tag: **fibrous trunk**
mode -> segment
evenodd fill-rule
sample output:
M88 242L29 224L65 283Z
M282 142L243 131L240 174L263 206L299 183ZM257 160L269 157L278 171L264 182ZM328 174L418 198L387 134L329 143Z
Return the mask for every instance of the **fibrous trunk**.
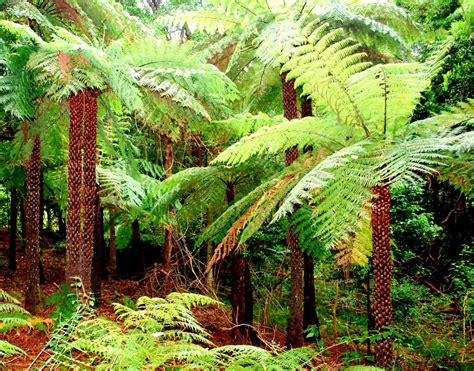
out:
M96 180L97 150L96 140L97 136L97 100L98 92L92 89L86 89L84 93L85 97L84 116L84 144L83 167L83 189L84 193L83 200L83 214L84 212L83 232L80 276L86 292L91 291L92 279L92 263L94 252L94 242L96 218L97 202L96 198L97 188Z
M374 283L374 299L375 327L378 332L386 331L392 324L393 311L392 304L392 261L390 253L390 188L386 185L373 187L372 223ZM377 365L381 367L389 367L392 363L392 340L389 336L378 341L375 345L375 360Z
M12 187L11 191L10 208L10 234L9 243L8 264L8 268L13 271L16 271L16 255L17 233L18 206L18 197L16 188Z
M305 329L309 326L316 326L318 333L317 338L321 339L320 330L320 325L316 307L315 289L314 280L314 259L310 252L306 252L303 254L304 266L304 301L303 308L304 312L303 321L303 326ZM301 111L302 117L308 117L312 116L312 100L308 97L304 97L301 103ZM304 151L310 152L312 148L307 146Z
M314 260L313 256L308 253L304 253L303 257L304 263L304 305L303 328L305 329L309 326L315 326L318 332L317 338L320 339L320 326L319 319L317 315L315 297L314 274Z
M287 233L287 241L290 251L290 294L291 298L290 303L290 313L287 331L287 336L286 343L288 347L299 347L303 345L303 282L302 259L302 253L298 241L298 236L293 233L294 228L290 227ZM286 72L281 75L283 98L284 117L290 120L296 119L298 114L297 105L297 96L294 87L294 80L286 81ZM285 161L287 166L291 165L298 157L299 154L297 146L287 150L285 154Z
M232 278L231 298L232 310L232 321L235 326L232 331L232 335L241 343L258 345L258 338L253 327L253 295L250 270L248 262L241 252L238 253L231 257L231 267L230 271Z
M44 268L43 250L44 244L44 238L43 240L44 232L44 185L43 172L44 171L40 170L40 194L39 199L40 197L39 208L39 264L40 280L40 284L45 284L46 280Z
M103 212L101 207L101 203L100 199L99 192L96 192L95 204L96 210L96 216L94 236L94 248L92 270L92 291L97 305L100 305L101 299L101 279L103 275L102 253L103 249Z
M40 149L40 139L37 134L33 139L33 145L30 159L27 166L27 207L26 211L27 233L26 251L27 271L25 298L25 308L34 314L36 312L40 303L40 283L39 260L39 233L40 189L41 156Z
M69 132L68 169L68 196L66 226L66 242L67 246L66 255L66 279L69 281L71 277L79 277L80 258L82 246L82 230L81 226L82 202L82 154L83 132L83 122L85 98L84 92L80 91L69 98L70 124Z
M116 238L116 234L115 227L113 210L109 208L109 235L110 233L109 247L110 251L109 252L109 265L108 269L109 273L111 276L115 276L116 272L117 264Z
M165 230L165 234L164 243L162 254L163 264L163 269L166 271L171 271L172 259L173 236L172 235L173 231L171 225L167 225ZM173 144L170 136L163 134L161 136L165 146L165 157L164 166L166 173L166 177L172 176L172 168L174 160L174 155ZM173 210L170 208L169 212L171 216L173 214Z
M92 262L94 247L94 227L96 219L96 166L97 162L96 147L97 115L97 101L98 91L91 89L86 89L77 93L69 98L70 118L69 147L68 174L67 236L66 275L67 280L74 276L79 277L86 291L91 291L92 267Z
M240 251L230 258L231 288L232 322L236 327L232 330L232 334L240 343L244 343L258 345L259 341L255 330L253 327L253 290L251 280L251 274L249 264L247 260ZM234 185L232 182L227 182L226 199L229 206L234 202L235 198Z

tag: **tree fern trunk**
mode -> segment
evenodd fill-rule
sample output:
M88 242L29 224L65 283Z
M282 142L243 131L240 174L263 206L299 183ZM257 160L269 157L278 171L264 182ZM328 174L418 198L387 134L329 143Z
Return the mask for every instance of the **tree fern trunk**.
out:
M239 343L258 345L259 341L253 326L253 290L251 280L250 268L247 260L241 252L237 252L230 259L231 289L232 323L237 326L232 331L233 337L239 341ZM234 202L235 198L234 187L233 183L227 182L226 199L229 206Z
M16 265L16 255L17 233L18 207L18 200L17 189L13 186L10 193L11 194L10 205L10 234L9 243L8 264L8 268L12 271L16 271L17 266Z
M94 249L92 269L92 277L91 286L97 305L100 305L101 299L101 279L103 275L102 257L103 243L103 215L102 211L100 198L98 190L97 190L95 199L96 215L94 235Z
M305 330L309 326L316 326L318 333L317 339L321 339L319 318L318 317L316 307L315 289L314 280L314 259L310 252L304 252L303 255L304 265L303 263L304 271L304 300L303 309L304 313L303 318L303 326ZM308 117L312 116L312 100L308 97L304 97L301 103L301 111L302 117ZM307 147L305 151L312 152L312 147Z
M40 302L40 285L39 262L39 212L40 194L41 150L40 139L37 134L33 139L33 145L30 159L27 166L27 204L28 206L26 211L27 227L26 258L27 263L25 299L25 308L32 313L36 313Z
M83 228L83 249L82 247L80 274L84 288L87 292L91 291L92 283L92 264L94 252L94 243L96 216L96 200L97 186L96 182L97 148L96 140L97 138L97 103L98 91L91 89L86 89L84 93L85 97L84 114L84 147L83 170L83 185L84 189L83 206L84 219Z
M79 270L82 245L81 211L82 207L81 197L82 191L82 150L83 132L82 134L85 94L81 91L69 98L70 123L69 134L68 182L68 196L66 226L66 242L67 246L66 257L66 279L69 281L71 277L79 276Z
M287 336L286 343L288 347L299 347L303 345L303 281L302 258L302 253L298 243L298 236L294 236L293 229L290 227L287 233L287 243L290 249L290 277L291 281L290 290L290 313L287 331ZM297 96L294 87L294 81L286 81L286 73L281 74L283 98L284 117L290 120L296 119L298 114L297 103ZM297 146L287 150L285 154L285 161L287 166L291 165L298 157L299 154Z
M22 251L25 248L26 244L27 229L26 210L26 205L25 207L26 202L26 198L22 197L19 204L20 208L20 212L21 232L21 247ZM26 187L26 182L25 184L25 189Z
M304 253L303 257L304 263L304 305L303 326L304 330L309 326L316 326L318 333L317 339L321 339L320 330L320 324L316 309L315 293L314 278L314 259L312 255Z
M44 269L43 249L44 247L44 210L45 212L44 203L44 172L40 169L40 193L39 200L40 198L39 207L39 264L40 284L46 284L46 279Z
M390 188L386 185L373 187L373 192L374 196L372 208L373 250L374 288L375 327L378 332L384 331L386 327L391 327L393 314L392 301L392 261L390 253ZM389 367L392 363L392 339L389 337L378 341L375 345L375 360L377 365L381 367Z
M116 238L116 233L115 229L114 216L112 208L110 208L109 211L109 232L110 236L109 243L109 264L108 269L109 275L114 276L115 276L117 267L117 261Z
M163 269L170 272L172 263L172 249L173 245L172 236L172 226L168 225L165 230L165 234L163 250L162 256L163 258ZM173 144L170 136L166 134L162 134L162 139L164 143L165 147L165 157L164 166L166 173L166 177L172 176L172 168L174 160L174 155ZM174 211L170 208L169 212L171 215Z

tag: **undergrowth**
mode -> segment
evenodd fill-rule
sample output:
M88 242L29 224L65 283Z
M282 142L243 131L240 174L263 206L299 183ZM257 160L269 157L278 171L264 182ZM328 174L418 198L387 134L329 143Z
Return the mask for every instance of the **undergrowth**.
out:
M249 367L257 369L294 369L299 368L310 362L314 350L310 348L300 348L278 353L274 351L246 345L232 345L217 347L209 340L210 334L201 326L190 309L195 306L213 305L222 305L218 301L202 295L187 293L171 293L165 298L142 297L136 300L135 307L114 303L117 322L97 316L88 297L79 295L77 309L75 313L57 327L43 351L51 355L45 363L35 365L49 368L124 369L154 369L168 367L183 369L233 369L243 367Z

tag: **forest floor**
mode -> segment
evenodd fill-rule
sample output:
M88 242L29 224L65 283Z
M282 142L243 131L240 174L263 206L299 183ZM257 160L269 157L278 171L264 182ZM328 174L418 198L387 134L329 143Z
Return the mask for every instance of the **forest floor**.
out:
M36 360L44 360L49 357L45 345L49 340L53 322L51 316L54 310L54 305L42 307L39 313L35 315L34 322L43 325L13 329L5 333L0 333L0 340L5 340L25 350L27 354L26 356L13 356L5 360L3 369L10 370L25 370ZM210 339L217 347L237 343L231 334L231 315L230 308L213 306L208 306L195 309L194 314L199 321L211 335ZM145 294L142 287L138 281L122 279L108 279L102 281L102 295L101 304L97 309L98 315L112 320L116 319L112 303L137 298ZM6 266L8 243L8 236L0 232L0 288L7 291L22 302L24 298L24 289L26 277L26 261L24 253L20 251L17 254L17 268L16 272L9 271ZM44 272L46 281L41 287L44 300L59 290L64 282L65 255L63 250L45 249L43 253ZM276 327L268 328L255 324L260 337L265 344L283 349L286 335L283 330ZM326 338L324 346L330 348L330 352L325 352L323 363L328 367L341 365L341 354L353 348L346 345L338 345L335 339Z

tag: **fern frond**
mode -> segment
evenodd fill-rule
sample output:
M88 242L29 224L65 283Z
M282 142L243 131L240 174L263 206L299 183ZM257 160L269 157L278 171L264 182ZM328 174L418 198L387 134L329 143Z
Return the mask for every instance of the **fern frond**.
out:
M145 191L139 181L128 175L126 171L117 167L103 168L98 166L97 172L101 188L101 197L103 202L112 204L120 208L141 207L145 196Z
M196 30L212 34L218 33L223 35L234 31L243 24L241 19L232 14L210 10L197 10L195 11L181 12L177 14L162 17L158 20L164 25L170 27L187 27L191 32L195 32Z
M297 205L303 205L305 201L311 199L314 195L314 190L323 188L327 185L329 180L334 179L333 171L338 168L342 167L362 154L366 151L365 147L365 143L356 143L355 145L346 147L330 155L322 160L299 181L291 190L286 197L284 201L274 216L272 222L275 222L288 214L291 214Z
M13 355L26 355L26 352L22 349L6 341L2 340L0 340L0 356L3 357L7 357ZM2 365L3 364L0 359L0 365Z
M307 145L313 145L316 147L324 147L333 148L342 144L336 138L344 137L345 133L345 129L337 126L330 120L325 120L315 117L307 117L302 119L289 121L285 121L279 125L275 125L270 127L262 127L254 133L245 137L222 152L213 160L212 164L225 163L229 165L239 164L249 160L252 156L267 156L284 153L286 149L297 146L301 149Z

